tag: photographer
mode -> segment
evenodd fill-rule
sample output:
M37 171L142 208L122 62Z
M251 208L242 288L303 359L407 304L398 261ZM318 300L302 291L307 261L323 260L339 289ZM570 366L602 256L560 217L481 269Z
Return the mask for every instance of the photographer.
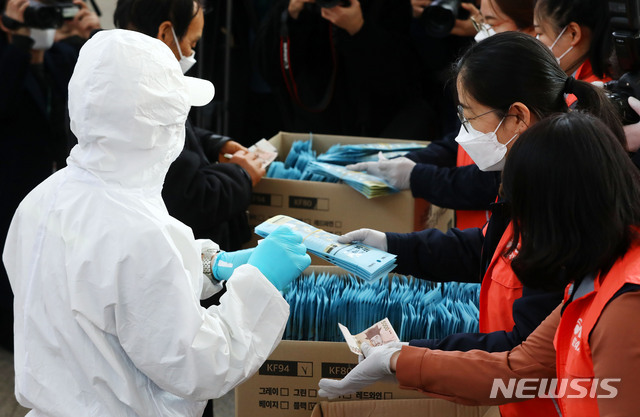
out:
M410 43L411 6L408 0L352 0L345 2L326 0L281 0L273 6L258 32L254 51L258 60L258 68L279 99L284 128L291 131L396 138L425 138L433 114L421 97L422 80L417 65L418 58Z
M0 158L0 193L2 200L0 211L0 247L4 247L4 243L10 221L19 203L29 191L59 168L64 167L68 151L66 107L67 95L67 86L77 59L78 49L64 42L55 41L57 26L65 22L57 11L59 2L31 3L27 0L0 0L0 9L3 15L0 24L0 140L1 147ZM6 349L12 349L12 296L4 268L0 268L0 340ZM38 19L38 15L34 12L36 7L45 8L53 19ZM79 8L78 4L64 3L69 12L73 12Z

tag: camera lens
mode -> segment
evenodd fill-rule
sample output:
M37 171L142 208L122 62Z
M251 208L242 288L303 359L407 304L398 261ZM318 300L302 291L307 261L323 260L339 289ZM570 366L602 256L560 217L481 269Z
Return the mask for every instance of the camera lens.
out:
M423 22L426 31L429 35L438 38L446 37L454 27L460 6L461 0L434 0L429 6L425 8L422 17Z

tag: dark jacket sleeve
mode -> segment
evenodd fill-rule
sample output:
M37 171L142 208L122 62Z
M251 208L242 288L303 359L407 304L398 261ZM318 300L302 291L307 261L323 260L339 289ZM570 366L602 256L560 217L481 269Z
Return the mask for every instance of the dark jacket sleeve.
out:
M449 351L466 351L477 349L489 352L497 352L508 351L521 344L556 307L561 303L563 296L563 291L548 291L536 290L524 287L522 296L513 303L513 316L515 325L510 332L502 331L487 333L465 333L453 334L440 340L430 339L416 339L410 341L410 345Z
M464 230L450 229L446 234L436 229L429 229L405 234L397 233L386 233L389 252L397 255L397 267L394 272L412 275L419 278L440 282L452 281L467 282L480 282L481 266L480 257L484 239L481 228L473 228Z
M421 198L441 207L457 210L487 210L490 204L494 202L498 193L500 182L500 172L482 172L475 164L456 168L456 162L458 146L455 140L456 134L451 133L440 141L433 142L423 150L408 153L407 157L418 163L411 172L410 181L410 187L414 197Z
M164 200L170 214L191 227L196 237L204 237L203 233L221 224L246 211L250 201L252 189L250 179L244 170L236 164L225 164L219 163L205 164L196 151L185 148L176 160L172 163L166 176L162 194Z
M207 158L212 162L218 161L219 154L224 145L231 140L231 138L213 133L211 131L194 126L192 126L194 132L198 139Z
M31 57L29 50L33 42L28 37L18 36L18 40L11 44L0 43L0 115L13 118L12 114L20 110L15 104L17 101L17 96L24 91L24 82L28 69Z

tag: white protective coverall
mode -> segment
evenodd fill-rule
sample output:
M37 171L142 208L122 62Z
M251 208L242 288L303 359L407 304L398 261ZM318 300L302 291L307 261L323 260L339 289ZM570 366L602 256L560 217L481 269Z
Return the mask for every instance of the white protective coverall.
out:
M21 405L33 409L28 416L201 416L207 399L219 397L256 372L281 339L289 312L288 304L262 273L251 265L237 267L218 306L202 309L199 299L213 294L213 284L202 274L201 245L215 245L210 241L195 241L191 229L169 215L160 194L167 168L184 146L184 123L192 101L178 62L165 43L133 31L110 30L97 33L83 48L69 86L69 106L72 129L79 141L68 159L68 167L58 171L32 191L20 204L11 225L3 258L15 296L15 349L16 395Z

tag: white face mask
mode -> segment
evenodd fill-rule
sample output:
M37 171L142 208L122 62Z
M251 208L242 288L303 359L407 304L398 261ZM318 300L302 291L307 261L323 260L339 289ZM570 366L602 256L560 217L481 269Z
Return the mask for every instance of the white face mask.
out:
M473 160L480 170L485 171L500 171L504 167L507 150L507 146L517 135L515 135L505 144L499 142L496 133L505 119L504 117L493 132L483 133L476 130L467 122L468 132L466 131L464 126L462 126L458 135L455 140Z
M568 26L565 26L549 48L552 52L553 54L553 49L554 47L565 32ZM561 59L569 53L573 48L573 46L570 46L560 57L556 57L557 63L560 64Z
M30 37L34 40L34 44L32 49L37 50L46 50L52 47L53 43L54 43L55 33L56 30L52 28L50 29L38 29L30 28Z
M193 50L191 56L185 57L182 53L179 42L173 27L171 27L172 32L180 57L179 63L181 67L183 74L184 74L196 63L195 54Z
M489 24L485 23L480 23L481 28L475 36L474 39L477 43L478 42L496 34L495 30Z

